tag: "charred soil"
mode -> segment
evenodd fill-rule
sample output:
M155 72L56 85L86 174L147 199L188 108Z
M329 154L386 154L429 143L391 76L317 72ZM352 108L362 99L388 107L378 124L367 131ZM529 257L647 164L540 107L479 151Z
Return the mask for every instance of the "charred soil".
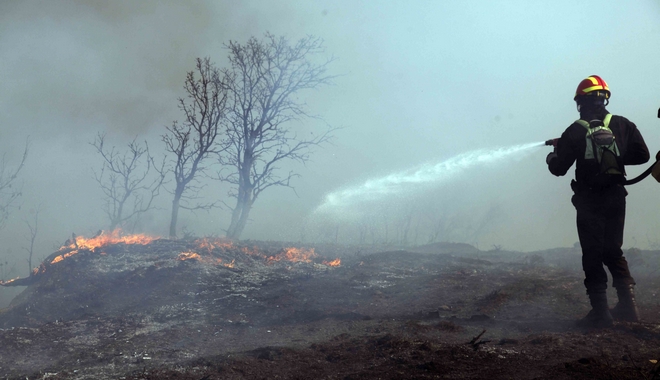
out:
M218 239L174 240L161 239L139 244L119 243L96 248L69 246L51 255L31 277L6 284L26 287L0 315L0 378L15 379L397 379L660 379L657 361L660 357L660 307L657 300L660 252L631 250L626 253L636 280L642 323L616 323L612 329L580 330L574 322L590 310L582 283L579 251L572 248L535 252L480 251L467 245L443 243L403 249L325 245L305 246L275 242L229 242ZM610 292L612 307L616 301L614 292Z

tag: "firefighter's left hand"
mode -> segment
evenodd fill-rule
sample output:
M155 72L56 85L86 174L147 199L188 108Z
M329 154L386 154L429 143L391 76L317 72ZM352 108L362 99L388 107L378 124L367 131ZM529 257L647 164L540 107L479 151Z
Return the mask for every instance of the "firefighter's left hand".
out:
M556 157L557 157L557 153L553 151L554 152L549 153L546 158L546 163L549 165L552 160Z

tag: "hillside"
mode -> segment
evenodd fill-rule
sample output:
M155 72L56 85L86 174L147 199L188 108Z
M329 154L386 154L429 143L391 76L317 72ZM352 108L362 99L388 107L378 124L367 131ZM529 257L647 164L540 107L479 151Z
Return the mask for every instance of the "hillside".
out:
M529 253L479 250L464 244L443 243L403 249L388 247L308 246L275 242L233 242L221 239L174 240L100 235L90 239L75 237L47 258L31 277L2 284L26 288L0 315L0 375L8 378L51 379L215 379L311 378L337 379L512 378L523 379L654 378L654 360L660 359L659 307L655 296L660 289L656 270L660 256L659 252L630 250L628 254L637 283L643 323L619 323L607 330L586 331L576 328L573 322L589 310L583 287L579 251L571 248Z

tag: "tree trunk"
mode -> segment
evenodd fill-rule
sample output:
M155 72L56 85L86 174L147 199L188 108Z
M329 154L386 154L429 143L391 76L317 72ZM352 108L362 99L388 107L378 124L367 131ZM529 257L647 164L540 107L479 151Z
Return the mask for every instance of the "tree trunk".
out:
M176 228L181 197L183 192L176 188L175 192L174 197L172 204L172 209L170 225L169 232L169 238L176 238Z
M232 218L231 223L227 231L227 237L231 239L239 239L247 223L251 209L251 205L249 201L243 200L242 202L238 202L232 214Z
M227 230L226 235L227 238L233 239L237 228L241 213L241 201L240 197L237 201L235 208L233 209L230 224Z
M227 237L231 239L239 239L247 223L253 202L252 196L252 189L240 189L236 205L232 213L230 225L227 231Z
M242 208L241 216L236 227L234 239L239 239L246 225L249 218L249 214L251 210L251 204L244 204Z

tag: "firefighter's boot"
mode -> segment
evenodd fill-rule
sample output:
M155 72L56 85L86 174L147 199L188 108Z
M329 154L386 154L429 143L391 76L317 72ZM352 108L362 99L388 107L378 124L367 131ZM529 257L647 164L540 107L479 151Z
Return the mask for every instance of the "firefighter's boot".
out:
M640 321L634 293L634 285L625 285L623 286L617 287L618 303L611 311L613 318L619 321L636 322Z
M589 293L589 296L592 309L585 317L578 321L578 326L586 328L605 328L613 326L613 318L609 310L606 291Z

